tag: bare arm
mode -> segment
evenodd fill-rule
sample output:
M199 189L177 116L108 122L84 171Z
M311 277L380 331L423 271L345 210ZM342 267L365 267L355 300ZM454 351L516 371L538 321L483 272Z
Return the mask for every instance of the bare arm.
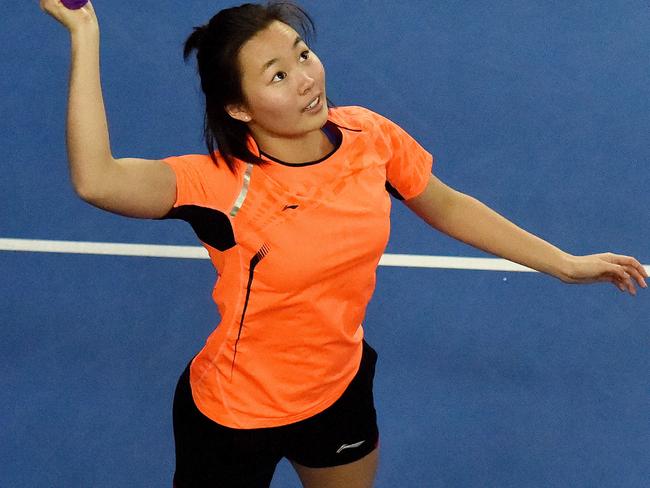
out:
M647 287L644 278L648 277L642 265L635 258L608 253L586 256L573 256L520 228L474 198L452 189L432 175L429 183L422 194L405 202L410 209L433 227L450 236L482 250L556 277L567 283L586 283L598 281L610 281L620 289L635 294L634 280L642 287Z
M161 161L130 158L116 159L112 155L100 81L99 42L99 25L91 2L81 9L72 11L64 7L59 0L41 0L41 8L60 22L71 32L71 66L66 137L71 179L74 189L82 199L100 208L116 213L132 217L153 218L164 216L172 207L176 197L176 183L174 173L168 165Z

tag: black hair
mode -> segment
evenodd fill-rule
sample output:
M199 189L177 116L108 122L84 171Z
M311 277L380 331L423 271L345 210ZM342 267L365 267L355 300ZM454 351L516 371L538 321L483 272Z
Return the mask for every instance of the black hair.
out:
M283 22L297 31L306 42L315 36L315 27L313 21L306 11L294 3L285 1L271 1L264 5L247 3L240 6L222 10L212 17L207 24L195 28L185 42L183 55L186 62L195 49L202 90L205 97L204 136L208 151L215 164L219 164L215 152L217 148L229 168L234 172L236 165L235 158L254 164L261 164L260 156L251 152L247 146L249 130L246 124L231 117L226 110L227 105L243 103L244 99L241 83L242 75L239 62L239 52L244 44L275 21Z

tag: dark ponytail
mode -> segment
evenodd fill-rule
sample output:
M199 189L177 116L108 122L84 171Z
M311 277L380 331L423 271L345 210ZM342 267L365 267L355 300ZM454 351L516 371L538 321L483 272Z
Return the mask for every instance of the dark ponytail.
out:
M232 118L226 110L227 105L242 103L244 98L241 86L242 76L238 56L242 46L256 34L270 25L273 21L279 21L289 25L301 35L306 41L313 37L315 30L313 21L303 9L290 2L276 2L263 5L249 3L220 11L205 25L195 28L185 42L183 54L186 62L195 51L201 84L205 99L204 136L208 151L213 161L218 165L218 160L215 153L217 150L230 169L234 171L236 166L235 158L258 165L261 161L259 156L251 152L247 145L249 130L245 123Z

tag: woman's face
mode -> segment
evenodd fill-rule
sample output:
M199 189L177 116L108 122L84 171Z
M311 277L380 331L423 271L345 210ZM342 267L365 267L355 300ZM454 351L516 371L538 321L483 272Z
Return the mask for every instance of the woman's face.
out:
M323 66L319 59L307 46L296 31L286 24L275 21L244 44L240 50L239 59L242 76L242 88L245 100L243 104L227 106L228 111L232 117L247 123L258 143L273 138L299 138L311 132L320 130L327 121L327 108L325 88L325 75Z

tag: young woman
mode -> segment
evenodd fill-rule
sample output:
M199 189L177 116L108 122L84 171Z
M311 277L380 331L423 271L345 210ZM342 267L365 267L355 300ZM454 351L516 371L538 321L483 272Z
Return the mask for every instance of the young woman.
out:
M180 218L189 222L209 253L219 277L213 294L223 320L179 379L174 401L174 427L177 463L174 481L177 487L268 487L279 459L289 458L306 488L372 487L378 456L378 433L371 389L377 353L363 341L363 314L374 288L375 270L387 241L391 192L434 228L478 248L572 283L607 281L634 295L635 283L646 288L644 268L632 257L608 254L573 256L522 230L475 199L451 189L431 174L432 156L394 123L362 107L328 108L324 68L305 40L313 25L303 10L284 2L264 6L248 4L219 12L205 25L195 29L185 44L185 58L195 52L206 102L205 133L209 153L158 160L116 159L112 156L100 85L98 22L91 4L72 12L56 0L41 0L41 7L71 31L72 51L67 140L72 182L80 197L99 208L137 218Z

